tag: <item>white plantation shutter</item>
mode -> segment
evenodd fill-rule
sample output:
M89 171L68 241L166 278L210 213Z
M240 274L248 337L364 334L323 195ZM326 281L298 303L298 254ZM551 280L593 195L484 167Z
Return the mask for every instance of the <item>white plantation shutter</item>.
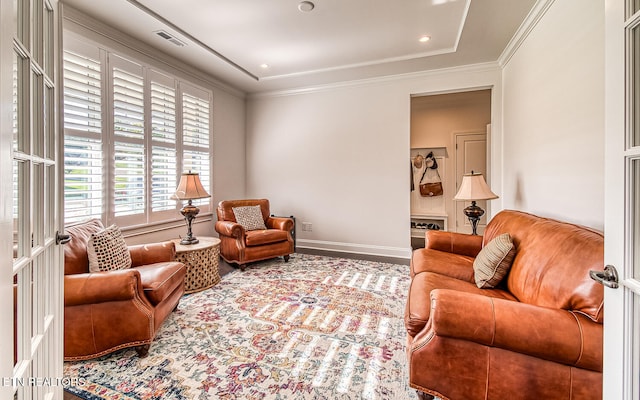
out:
M142 76L128 72L116 67L113 70L113 96L114 132L117 137L127 137L142 140L144 137L144 92Z
M151 109L152 131L152 140L169 144L175 147L176 139L176 108L175 89L155 82L151 82Z
M116 218L125 216L129 217L135 215L144 216L146 211L145 174L145 115L144 84L141 67L112 56L110 59L115 66L112 70L114 145L113 149L114 163L114 175L115 185L113 194L114 214ZM130 70L139 70L139 74ZM145 222L136 219L130 221Z
M151 207L153 213L170 210L174 212L177 208L176 200L170 199L177 186L177 164L178 160L176 146L176 105L175 88L151 81L151 112L152 134L152 154L151 177L152 192Z
M63 55L64 67L64 176L65 223L69 223L81 221L90 218L102 218L104 197L103 176L103 160L101 98L102 100L100 61L92 58L65 51Z
M183 143L185 147L192 146L209 150L209 101L206 99L202 99L184 92L183 97Z
M85 132L101 133L101 73L100 62L87 57L77 55L68 51L64 51L64 124L65 130L70 129Z
M151 67L124 58L81 39L71 37L65 42L64 67L65 224L92 218L101 218L105 224L117 223L121 227L182 220L179 210L182 203L171 199L182 172L190 170L198 172L205 189L211 193L211 92L190 84L163 72L158 72ZM196 200L202 213L211 211L211 199ZM21 73L18 62L13 75ZM21 100L14 97L14 103Z
M210 138L210 132L209 101L202 93L198 96L190 93L183 93L182 101L183 131L183 171L190 171L200 173L200 179L206 191L211 195L210 152L209 142ZM195 204L201 206L210 204L210 198L206 198L192 201Z
M177 157L174 149L153 146L152 151L152 199L151 206L153 212L169 210L176 210L176 201L171 199L171 197L175 191L177 186L177 181L176 177L177 171Z
M64 147L64 166L65 174L64 178L65 192L64 196L65 218L66 223L76 222L91 218L102 218L103 207L104 189L102 182L103 171L102 152L102 144L99 140L79 137L65 136Z

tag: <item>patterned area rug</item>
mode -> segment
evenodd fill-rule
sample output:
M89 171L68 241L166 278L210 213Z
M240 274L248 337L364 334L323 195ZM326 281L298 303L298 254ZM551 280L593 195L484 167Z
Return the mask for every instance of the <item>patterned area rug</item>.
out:
M67 387L68 391L84 399L402 399L416 399L415 391L408 386L403 315L409 280L408 266L337 258L295 254L287 264L280 259L253 264L245 272L235 271L223 277L221 282L210 289L183 297L178 309L166 321L153 342L148 357L140 359L133 350L123 350L95 360L64 363L64 376L85 383L81 386Z

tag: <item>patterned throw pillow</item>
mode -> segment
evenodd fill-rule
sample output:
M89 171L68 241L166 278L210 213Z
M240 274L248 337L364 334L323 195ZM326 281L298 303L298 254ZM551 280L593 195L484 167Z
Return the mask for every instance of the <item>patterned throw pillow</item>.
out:
M111 225L103 230L92 234L87 243L87 250L89 262L89 268L90 272L95 272L125 269L130 268L132 264L130 254L127 246L120 230L116 225Z
M505 277L512 264L515 254L515 248L509 234L505 233L496 237L487 244L480 252L475 259L473 264L475 281L478 288L493 288Z
M241 225L244 229L248 231L253 230L263 230L267 229L264 222L260 206L245 206L243 207L232 207L232 210L235 216L237 223Z

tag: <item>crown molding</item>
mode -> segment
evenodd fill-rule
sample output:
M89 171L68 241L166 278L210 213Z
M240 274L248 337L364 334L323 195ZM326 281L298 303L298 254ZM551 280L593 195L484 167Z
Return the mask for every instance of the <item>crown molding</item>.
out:
M503 69L524 42L555 1L556 0L538 0L525 19L507 45L498 59L498 65Z
M421 79L449 74L475 73L499 71L501 66L496 62L482 63L451 67L400 74L382 76L378 77L352 80L326 84L271 91L252 93L248 94L247 98L251 99L297 95L314 93L328 91L343 88L363 86L386 83L403 80L417 79Z

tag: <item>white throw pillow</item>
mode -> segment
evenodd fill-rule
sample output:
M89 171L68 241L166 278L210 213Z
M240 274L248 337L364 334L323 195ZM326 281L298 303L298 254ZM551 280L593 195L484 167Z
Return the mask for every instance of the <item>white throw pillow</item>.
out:
M235 216L237 223L241 225L244 229L248 231L253 230L263 230L267 229L264 222L260 206L245 206L243 207L232 207L232 210Z
M115 225L111 225L103 230L92 234L87 243L87 251L89 262L89 268L90 272L95 272L117 270L130 268L132 263L129 251L120 229Z

